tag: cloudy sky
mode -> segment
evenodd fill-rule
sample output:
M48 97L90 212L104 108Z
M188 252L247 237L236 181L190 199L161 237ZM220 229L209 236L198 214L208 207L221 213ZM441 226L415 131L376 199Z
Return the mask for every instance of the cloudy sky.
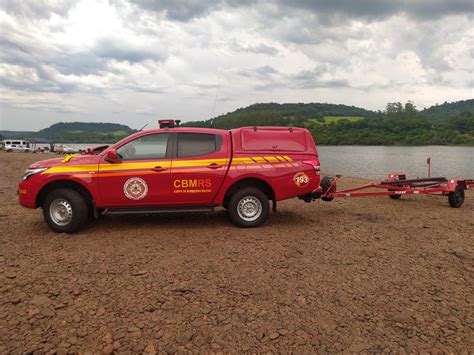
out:
M383 109L387 102L413 100L420 109L436 103L473 98L474 2L470 0L291 0L265 1L237 0L92 0L73 1L51 0L0 0L0 129L19 130L37 130L59 121L95 121L124 123L137 128L160 117L188 120L204 119L258 102L323 102L348 104L376 110Z

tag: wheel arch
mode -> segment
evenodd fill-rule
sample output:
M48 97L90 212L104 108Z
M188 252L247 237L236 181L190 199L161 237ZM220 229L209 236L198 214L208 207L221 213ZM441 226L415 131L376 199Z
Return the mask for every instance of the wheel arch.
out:
M269 200L275 201L276 197L275 192L269 183L262 179L254 177L246 177L234 182L231 186L229 186L225 193L223 201L223 205L224 207L228 204L229 200L233 193L240 189L248 187L253 187L257 188L263 192L267 196Z
M54 190L62 188L69 188L74 190L78 192L82 195L86 202L89 209L89 211L93 211L94 205L94 200L92 195L87 188L80 183L75 181L69 180L65 180L61 179L50 182L41 188L36 198L35 204L35 208L42 207L45 199L48 193Z

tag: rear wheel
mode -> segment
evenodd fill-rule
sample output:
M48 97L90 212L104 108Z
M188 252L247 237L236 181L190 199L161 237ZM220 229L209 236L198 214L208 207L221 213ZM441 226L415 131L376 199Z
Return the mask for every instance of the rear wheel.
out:
M449 193L448 198L450 206L454 208L458 208L462 206L464 201L465 195L464 189L461 187L457 187L455 191Z
M230 218L235 225L240 227L247 228L257 227L263 224L268 217L269 211L269 201L267 196L260 190L256 188L248 187L250 188L244 188L235 192L230 199L227 207Z
M71 189L58 189L50 192L45 198L43 206L43 215L46 222L53 231L60 233L75 233L86 225L88 218L88 208L85 200L79 192Z

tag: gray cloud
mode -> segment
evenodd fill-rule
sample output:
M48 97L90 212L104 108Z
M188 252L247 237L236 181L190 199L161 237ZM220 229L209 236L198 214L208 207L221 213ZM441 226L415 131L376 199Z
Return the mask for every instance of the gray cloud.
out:
M281 75L281 73L270 65L267 65L259 67L246 69L244 70L240 70L236 73L240 76L256 80L272 80L276 77Z
M74 2L63 0L42 1L32 0L0 0L0 9L2 9L6 12L13 15L26 18L45 19L50 18L53 13L64 17L74 5Z
M319 0L280 0L279 3L289 9L300 9L327 16L357 18L361 18L367 20L378 20L398 14L404 13L410 16L421 18L429 18L440 17L455 14L464 14L474 12L474 7L472 1L468 0L452 0L448 1L438 0L419 0L415 1L409 0L401 0L397 1L389 0L360 0L356 1L348 0L333 0L329 1Z
M130 63L138 63L146 60L161 61L165 60L166 56L150 49L136 46L134 44L121 42L116 39L106 38L100 40L92 51L100 58L113 59L120 61L126 61Z
M350 88L358 88L355 86L351 86L347 80L335 78L328 79L323 76L329 73L328 66L323 64L313 66L315 67L310 70L302 70L295 73L287 74L277 70L269 65L255 68L253 70L241 71L237 75L249 78L258 83L252 86L256 91L270 91L283 88L292 89L307 90L319 88L337 88L341 87Z
M239 7L256 6L264 4L278 5L280 11L274 12L280 19L292 11L306 11L319 15L328 22L332 19L348 19L357 18L367 20L378 20L398 14L404 14L423 19L430 19L455 14L465 14L474 12L474 6L471 0L452 0L448 1L440 0L400 0L396 1L390 0L333 0L329 1L321 0L277 0L272 3L261 0L248 0L244 1L232 0L166 0L162 1L144 0L132 0L135 4L147 10L165 13L171 20L186 21L207 15L213 10L229 7Z
M256 68L256 73L262 76L267 76L271 75L276 74L279 72L271 66L270 65L266 65L261 67Z
M165 0L161 1L147 0L132 0L133 3L144 9L157 12L162 12L166 14L169 19L180 21L185 21L208 14L211 10L222 3L220 0L209 0L205 1L195 0Z
M278 54L278 49L272 46L271 46L261 43L257 45L246 45L246 46L238 44L235 40L230 46L231 49L237 52L246 52L258 54L265 54L267 55L274 56Z
M412 99L420 106L472 96L472 82L474 45L472 39L473 1L409 0L331 0L276 0L272 2L261 0L175 0L98 0L88 3L53 0L0 0L0 80L1 104L9 107L6 123L15 125L14 111L26 109L59 114L50 119L62 119L63 115L81 112L101 118L114 112L130 123L142 122L153 114L162 116L207 118L213 106L218 76L220 80L217 109L224 112L259 101L306 101L318 98L377 109L382 108L396 96L397 100Z

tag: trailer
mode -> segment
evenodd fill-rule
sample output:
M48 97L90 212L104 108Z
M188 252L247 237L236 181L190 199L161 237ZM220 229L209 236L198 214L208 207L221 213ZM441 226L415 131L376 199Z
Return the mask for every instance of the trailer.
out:
M334 177L328 176L324 177L321 181L322 192L321 199L325 201L331 201L337 197L356 197L379 196L388 196L393 199L398 199L405 195L417 195L421 194L448 197L449 205L454 208L458 208L462 206L465 196L465 190L474 188L474 179L470 179L437 177L428 177L424 178L408 179L406 173L391 173L386 180L376 183L371 183L342 190L336 191L337 182L341 175L337 175Z

